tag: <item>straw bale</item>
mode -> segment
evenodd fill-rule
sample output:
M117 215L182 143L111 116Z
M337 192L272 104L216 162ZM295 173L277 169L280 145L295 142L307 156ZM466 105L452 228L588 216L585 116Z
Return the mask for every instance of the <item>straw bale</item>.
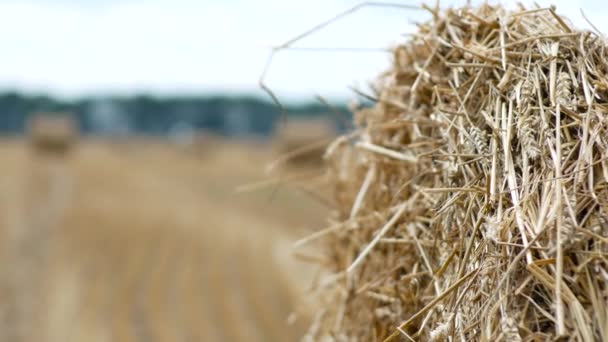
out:
M77 132L77 126L72 116L68 114L58 113L39 113L32 116L28 123L28 134L31 144L35 151L47 154L58 155L62 155L68 152L76 140Z
M323 164L323 160L324 148L327 142L331 141L336 135L333 130L331 122L324 118L305 118L299 119L291 118L279 127L276 144L278 152L282 156L290 156L286 160L288 166L300 167L305 166L313 166L317 167Z
M323 280L320 288L329 298L314 331L315 339L329 336L338 341L418 340L422 341L471 340L524 341L539 340L608 341L608 48L605 38L600 33L578 30L552 8L514 9L487 5L444 9L425 8L432 13L431 21L420 24L410 40L394 49L392 67L378 79L375 105L355 113L357 131L336 141L326 152L336 208L332 218L332 226L305 241L319 240L329 262L324 265L333 275Z

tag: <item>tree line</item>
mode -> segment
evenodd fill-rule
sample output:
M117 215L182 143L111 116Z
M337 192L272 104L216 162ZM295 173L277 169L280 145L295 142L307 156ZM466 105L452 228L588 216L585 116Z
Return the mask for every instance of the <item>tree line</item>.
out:
M283 115L279 107L272 102L250 96L203 96L161 97L146 95L141 95L126 97L89 97L72 100L65 100L43 95L31 95L14 92L0 93L0 134L23 134L26 130L29 117L38 113L53 113L58 116L65 112L73 116L83 134L112 135L153 135L162 136L175 133L181 130L206 131L225 136L267 136L272 135ZM343 130L347 121L348 112L343 104L330 107L320 101L299 104L288 104L284 109L288 119L296 117L325 117L333 123L338 130Z

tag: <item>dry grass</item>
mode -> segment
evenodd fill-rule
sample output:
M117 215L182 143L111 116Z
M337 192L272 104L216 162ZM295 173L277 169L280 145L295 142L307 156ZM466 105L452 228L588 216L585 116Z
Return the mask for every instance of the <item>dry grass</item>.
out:
M559 338L575 341L608 341L608 243L608 162L608 123L604 115L608 106L608 46L601 35L575 29L552 8L506 10L499 6L484 5L443 10L426 7L434 19L421 24L408 43L395 48L393 66L378 80L375 106L356 112L357 132L338 140L327 150L335 202L339 205L332 218L334 224L326 230L315 233L325 247L328 270L335 274L323 283L328 302L311 334L316 339L331 336L340 341L411 340L434 341L453 340L478 340L527 341Z

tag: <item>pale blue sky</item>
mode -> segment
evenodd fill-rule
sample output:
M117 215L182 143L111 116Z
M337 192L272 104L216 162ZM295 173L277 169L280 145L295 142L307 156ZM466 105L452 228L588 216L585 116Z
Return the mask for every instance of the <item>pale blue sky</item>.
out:
M86 94L151 92L158 93L194 93L209 92L257 93L257 81L269 52L269 47L280 44L317 23L360 2L351 0L324 1L320 0L262 0L256 1L234 0L215 1L205 0L0 0L0 41L3 49L0 55L0 88L13 88L71 96ZM327 96L347 96L347 86L364 84L387 66L389 56L376 52L293 52L279 54L268 76L268 84L283 96L310 97L317 93ZM346 47L379 48L388 47L403 39L401 34L412 30L410 22L424 19L424 12L393 9L366 9L299 43L303 47ZM567 14L578 27L587 27L578 10L582 7L590 19L602 30L608 31L608 24L605 19L608 9L598 0L574 1L556 0L558 12ZM391 0L396 3L418 4L418 1ZM457 1L442 1L446 5ZM538 1L545 6L550 1Z

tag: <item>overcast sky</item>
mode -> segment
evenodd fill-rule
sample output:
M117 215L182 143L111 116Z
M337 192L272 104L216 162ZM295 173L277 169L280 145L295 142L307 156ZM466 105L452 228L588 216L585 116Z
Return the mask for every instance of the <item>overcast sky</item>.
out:
M360 2L353 0L261 0L255 1L229 0L0 0L0 88L52 93L64 96L78 96L86 94L114 94L148 92L160 94L196 94L208 92L259 93L257 82L271 47L278 45L322 21ZM386 53L370 51L358 52L327 52L289 51L279 54L268 75L268 84L282 96L308 98L317 93L330 97L344 97L348 95L348 86L365 84L388 65L389 57ZM306 47L387 48L402 40L402 34L412 30L411 23L426 18L425 12L394 9L364 9L296 45ZM579 8L583 8L592 22L607 32L608 24L605 19L608 9L600 0L574 1L556 0L558 12L567 14L578 27L588 27L580 15ZM418 1L391 0L395 3L419 4ZM445 5L460 1L441 1ZM545 6L550 1L538 1Z

